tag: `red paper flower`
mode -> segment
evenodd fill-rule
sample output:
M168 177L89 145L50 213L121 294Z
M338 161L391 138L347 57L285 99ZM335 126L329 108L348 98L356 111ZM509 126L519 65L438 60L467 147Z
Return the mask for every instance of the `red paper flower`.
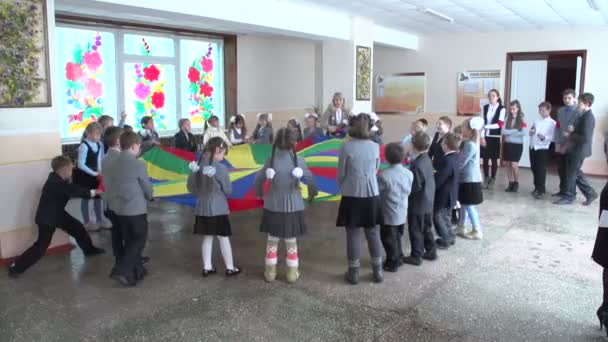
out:
M144 74L144 78L151 82L156 81L158 80L160 73L159 69L154 65L150 65L152 66L146 67L143 70Z
M192 67L189 68L188 77L191 83L197 83L200 77L200 72L196 69Z
M156 92L152 94L151 101L155 108L162 108L164 105L165 100L165 96L163 92Z
M85 52L83 58L83 62L91 72L95 72L101 65L102 64L102 60L100 55L98 52L94 51L95 52Z
M212 59L205 57L204 56L201 62L202 68L205 73L212 71L213 67L213 63Z
M103 84L93 79L89 79L86 84L85 88L87 95L88 96L93 98L96 99L102 96L103 92Z
M76 64L72 62L68 62L66 65L66 78L71 81L75 82L80 80L83 76L83 72L80 64Z
M204 95L206 97L211 97L212 94L214 89L213 88L213 87L208 84L210 83L204 82L200 87L200 94Z

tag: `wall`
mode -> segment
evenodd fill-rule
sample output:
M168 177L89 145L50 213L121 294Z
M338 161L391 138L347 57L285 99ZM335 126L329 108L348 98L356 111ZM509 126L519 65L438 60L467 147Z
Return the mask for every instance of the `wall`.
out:
M426 111L432 113L449 113L454 115L456 107L456 76L458 72L469 70L479 70L498 69L502 70L503 84L507 52L513 52L587 49L587 65L585 77L585 90L596 95L594 110L597 122L594 136L593 155L587 159L583 167L584 172L595 174L608 175L608 170L603 151L603 134L608 128L608 84L605 80L608 68L605 62L608 58L608 46L598 38L608 36L608 29L569 29L520 32L449 34L420 37L418 52L377 46L374 51L374 73L426 72ZM399 120L405 130L415 116L408 116Z

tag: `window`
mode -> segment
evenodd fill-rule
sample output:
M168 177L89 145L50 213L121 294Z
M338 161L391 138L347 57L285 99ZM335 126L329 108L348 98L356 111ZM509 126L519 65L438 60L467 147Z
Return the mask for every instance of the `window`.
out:
M136 130L140 128L139 122L143 116L152 116L160 136L172 135L178 130L177 123L180 118L190 118L194 130L202 130L205 120L212 115L218 116L220 124L224 126L223 45L221 40L146 32L136 32L110 28L98 29L89 27L57 24L57 66L60 103L59 109L62 141L68 143L77 141L88 124L104 114L114 117L116 123L120 112L124 111L128 114L126 124L133 126Z

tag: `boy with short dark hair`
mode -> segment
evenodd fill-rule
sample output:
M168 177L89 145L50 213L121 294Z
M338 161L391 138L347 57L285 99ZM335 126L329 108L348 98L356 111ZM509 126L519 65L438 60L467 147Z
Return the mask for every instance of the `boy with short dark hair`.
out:
M529 132L530 138L530 164L533 174L534 190L532 194L534 198L541 199L545 196L546 190L546 175L549 152L550 145L555 135L556 123L550 116L552 105L548 102L544 101L538 106L541 119L535 122Z
M191 132L191 123L189 119L179 119L178 125L179 131L174 136L175 144L175 148L186 151L192 152L196 152L197 148L197 144L194 136Z
M444 155L435 165L436 172L434 176L436 189L435 192L433 211L433 221L437 234L439 237L436 241L437 247L441 249L446 249L455 243L455 236L452 231L450 222L451 216L451 210L456 206L458 198L459 174L459 162L457 152L460 146L460 138L456 135L452 133L447 133L442 140L442 148Z
M142 129L137 133L141 139L141 154L143 154L157 145L160 145L160 141L159 136L155 129L155 124L153 118L150 116L143 116L140 122Z
M556 116L557 124L554 134L553 140L555 144L555 151L558 156L558 173L560 181L559 187L559 191L552 196L557 197L562 197L566 192L566 152L568 139L567 136L567 130L575 121L578 115L577 111L576 96L576 92L572 89L567 89L562 92L562 98L564 106L559 109Z
M42 258L50 244L56 228L60 228L73 237L83 252L87 257L104 253L103 249L94 246L90 237L81 222L70 215L64 208L71 197L92 198L97 196L97 191L88 189L71 183L73 164L67 156L57 156L51 162L52 171L43 187L34 222L38 225L38 240L11 264L8 271L10 277L17 277Z
M422 259L429 260L437 259L436 246L432 230L432 216L435 191L435 183L432 162L427 153L431 142L430 138L425 132L418 132L413 136L412 141L414 156L411 163L410 170L413 174L413 181L409 198L408 215L407 216L409 234L411 245L411 255L403 259L404 263L418 266L422 264Z

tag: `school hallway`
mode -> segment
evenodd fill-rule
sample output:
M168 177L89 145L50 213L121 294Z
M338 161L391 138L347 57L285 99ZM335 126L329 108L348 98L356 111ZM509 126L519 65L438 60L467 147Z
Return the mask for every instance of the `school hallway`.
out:
M338 203L313 204L307 213L309 232L299 242L302 278L294 285L286 284L283 242L279 250L279 274L275 283L265 283L263 279L265 236L257 231L262 211L239 212L231 215L234 232L232 240L236 264L245 271L239 276L226 279L217 241L214 246L214 262L219 274L201 278L201 237L192 234L193 216L190 208L156 200L150 206L150 232L145 254L151 258L148 277L135 288L123 288L108 277L112 262L109 232L92 233L93 239L106 249L105 255L85 260L80 250L75 249L68 255L48 256L16 280L8 278L4 269L0 274L0 340L7 341L373 341L604 341L595 313L602 296L601 268L590 259L597 227L598 202L583 208L581 198L572 206L554 206L549 200L537 201L530 196L531 174L523 169L519 195L503 192L504 181L499 181L494 192L486 193L479 212L486 233L482 242L458 239L456 245L447 251L439 250L439 260L417 267L405 265L396 273L385 273L385 283L372 285L368 256L362 260L362 280L358 286L347 285L342 277L347 267L344 230L334 226ZM593 178L592 183L599 193L605 180ZM550 176L549 191L556 189L557 177Z

